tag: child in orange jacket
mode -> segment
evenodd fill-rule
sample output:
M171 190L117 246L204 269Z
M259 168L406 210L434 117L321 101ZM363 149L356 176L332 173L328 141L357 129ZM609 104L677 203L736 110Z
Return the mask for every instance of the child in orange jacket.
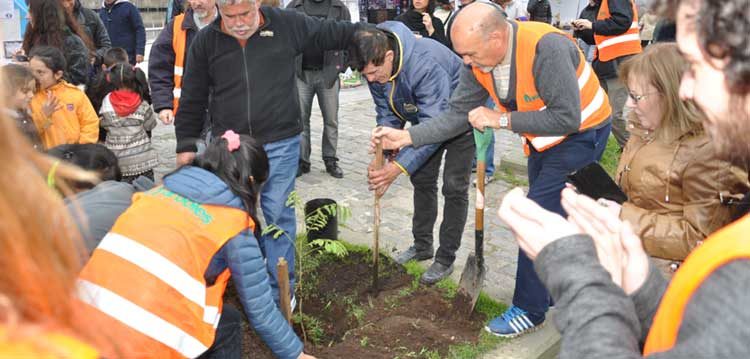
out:
M85 93L75 86L66 82L62 79L66 64L63 54L56 48L45 46L36 46L30 53L30 60L29 65L37 81L38 88L30 104L33 120L39 132L44 148L48 149L62 144L87 143L96 143L98 139L99 125L99 119Z

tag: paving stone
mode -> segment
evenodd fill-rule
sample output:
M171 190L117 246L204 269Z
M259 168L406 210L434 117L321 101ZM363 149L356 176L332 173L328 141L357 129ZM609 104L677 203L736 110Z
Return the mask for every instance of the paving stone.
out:
M311 118L312 151L311 156L311 172L297 179L296 189L303 202L316 198L331 198L350 207L352 216L346 226L340 226L340 238L358 244L371 245L373 238L373 194L367 190L366 170L372 156L367 153L369 134L375 123L375 111L369 92L365 86L341 91L338 152L341 166L345 173L344 179L334 179L326 173L320 155L320 142L322 127L322 117L315 101ZM493 297L506 303L511 303L515 279L516 259L518 248L509 229L503 225L497 217L497 212L501 199L511 186L497 179L486 187L485 233L486 237L485 253L488 270L484 290ZM409 247L413 240L411 233L411 217L413 212L412 187L406 176L401 176L392 185L381 201L382 214L380 230L382 252L392 255ZM158 177L174 169L174 128L160 123L154 131L154 146L158 152L160 164L156 171ZM454 280L458 281L467 257L474 251L474 205L475 190L470 188L470 208L460 248L457 253L456 268L452 276ZM521 153L518 138L503 131L496 131L495 159L526 162ZM439 218L435 226L434 236L437 247L443 201L441 196L438 207ZM301 228L302 215L298 212L298 222ZM440 178L438 185L443 186Z

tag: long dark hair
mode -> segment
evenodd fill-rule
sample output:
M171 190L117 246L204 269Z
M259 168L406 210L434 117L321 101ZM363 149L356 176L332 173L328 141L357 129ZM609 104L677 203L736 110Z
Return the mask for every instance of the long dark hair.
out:
M32 19L27 25L23 41L23 50L28 54L32 47L39 45L46 45L55 47L65 52L64 41L68 30L73 34L77 35L81 39L92 54L95 50L92 40L89 37L82 29L73 16L64 10L59 0L28 0L27 2Z
M117 63L107 69L107 79L115 89L129 89L139 94L142 100L150 104L151 100L147 78L143 71L136 67L129 64L121 63Z
M192 165L206 170L214 174L224 182L234 194L240 197L246 210L255 223L255 236L259 238L261 231L260 224L258 220L256 204L259 197L261 187L268 177L269 169L268 157L261 144L248 135L240 135L240 147L231 153L228 149L228 141L223 138L218 138L208 145L205 151L194 159ZM253 180L249 181L252 176Z
M430 0L428 1L427 10L426 8L425 12L431 15L432 16L436 7L436 0ZM410 4L409 9L414 10L416 10L414 6L413 1L411 1Z

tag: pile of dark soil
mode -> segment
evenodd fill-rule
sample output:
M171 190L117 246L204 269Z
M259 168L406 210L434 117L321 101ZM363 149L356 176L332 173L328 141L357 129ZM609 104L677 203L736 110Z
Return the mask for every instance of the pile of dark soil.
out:
M470 318L454 309L454 299L450 299L446 290L417 284L412 276L385 256L381 256L380 292L376 295L371 290L372 279L371 256L367 253L351 252L347 258L324 258L316 270L302 278L308 281L308 293L298 293L305 316L306 352L320 358L343 358L348 359L371 358L417 357L434 356L444 357L450 346L463 343L476 343L486 318L480 314L473 314ZM273 358L272 353L245 323L244 327L243 348L246 357L259 358ZM241 308L233 291L228 293L228 301ZM301 326L296 322L294 326L300 338L304 337Z

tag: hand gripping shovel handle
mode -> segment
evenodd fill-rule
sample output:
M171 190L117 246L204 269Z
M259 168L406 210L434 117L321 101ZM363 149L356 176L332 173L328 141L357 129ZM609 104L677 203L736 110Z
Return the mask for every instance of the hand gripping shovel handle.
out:
M381 216L380 209L380 196L375 191L374 204L374 233L373 256L373 274L372 289L374 293L378 293L379 259L379 229ZM383 144L379 143L376 145L375 158L375 169L381 169L384 164L384 157L382 145Z

